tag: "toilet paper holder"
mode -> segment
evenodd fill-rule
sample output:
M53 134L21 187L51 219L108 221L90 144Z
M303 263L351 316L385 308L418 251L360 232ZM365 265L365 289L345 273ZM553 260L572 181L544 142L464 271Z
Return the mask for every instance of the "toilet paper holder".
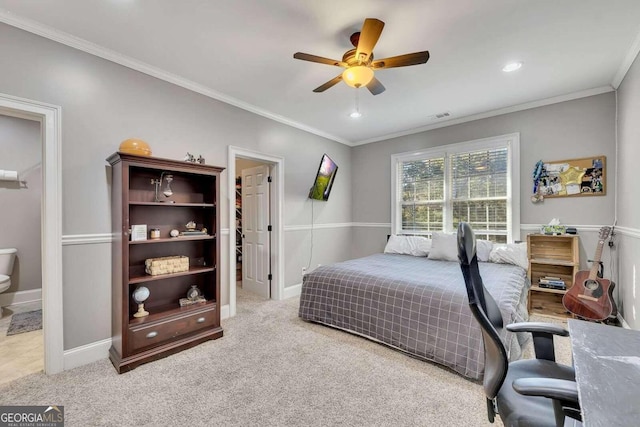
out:
M0 169L0 181L18 181L18 172L16 171L4 170Z

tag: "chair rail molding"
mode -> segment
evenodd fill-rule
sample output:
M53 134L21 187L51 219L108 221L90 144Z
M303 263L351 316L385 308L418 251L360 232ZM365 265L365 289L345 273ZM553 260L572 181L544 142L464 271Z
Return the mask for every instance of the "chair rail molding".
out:
M111 233L97 233L93 234L85 234L63 235L62 238L62 246L74 245L93 244L108 243L112 243L114 239L114 235Z

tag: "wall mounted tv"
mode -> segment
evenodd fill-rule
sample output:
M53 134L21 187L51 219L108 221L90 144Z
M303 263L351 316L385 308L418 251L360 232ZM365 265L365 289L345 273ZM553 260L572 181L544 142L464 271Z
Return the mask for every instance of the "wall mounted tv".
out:
M319 200L327 201L329 197L338 167L335 162L332 161L327 154L324 154L321 160L315 180L315 181L309 193L309 198Z

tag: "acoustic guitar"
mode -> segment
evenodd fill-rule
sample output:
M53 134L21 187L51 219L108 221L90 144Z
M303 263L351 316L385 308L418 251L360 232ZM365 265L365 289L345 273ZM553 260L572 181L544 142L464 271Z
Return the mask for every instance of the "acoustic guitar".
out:
M599 239L593 263L591 269L587 271L580 271L576 273L573 286L567 292L563 297L562 301L565 308L572 313L580 317L588 320L601 321L607 319L612 313L614 309L614 305L612 294L615 284L607 279L599 278L597 275L601 259L604 243L611 233L611 227L601 227L599 235Z

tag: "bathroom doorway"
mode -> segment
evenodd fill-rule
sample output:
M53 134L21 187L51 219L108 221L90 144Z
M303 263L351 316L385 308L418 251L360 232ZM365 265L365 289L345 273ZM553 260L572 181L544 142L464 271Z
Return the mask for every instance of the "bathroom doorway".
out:
M0 235L0 282L0 337L0 385L33 373L41 372L44 368L44 349L42 329L42 272L41 245L42 161L41 124L36 121L0 114L0 150L3 154L0 164L0 198L2 205L0 212L0 224L5 224ZM17 254L12 252L15 247Z
M42 174L39 179L40 189L40 237L41 275L42 333L43 349L41 353L45 374L60 373L64 368L62 292L62 251L61 238L62 218L60 150L61 128L61 107L0 93L0 116L22 119L35 122L39 128L39 142L41 160L39 168ZM24 293L14 292L11 303L20 302L20 311L29 311L25 301L39 291L31 289ZM18 179L17 183L8 185L23 185L22 181L27 181L26 185L36 185L30 175L39 167L31 168L27 167L20 171L25 180ZM26 266L20 263L20 253L18 253L18 276L24 278ZM29 324L33 322L31 315L24 323Z

